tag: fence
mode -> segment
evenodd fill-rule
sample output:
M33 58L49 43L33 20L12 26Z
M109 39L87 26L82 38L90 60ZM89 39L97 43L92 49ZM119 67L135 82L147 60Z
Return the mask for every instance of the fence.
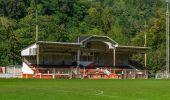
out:
M0 74L0 78L21 78L21 74Z
M170 80L170 73L168 76L165 72L163 73L156 73L155 75L155 79L165 79L169 78Z
M21 68L20 66L7 66L2 68L4 68L4 69L3 73L0 73L0 78L21 78L22 73Z
M75 78L82 78L99 79L147 79L148 77L148 71L146 70L127 69L116 69L110 68L104 67L106 68L100 68L82 69L74 67L66 68L33 68L34 74L22 74L21 67L13 66L9 66L5 67L5 73L1 74L0 73L0 78L37 78L42 79L40 78L48 79L65 78L70 78L68 79ZM161 74L160 73L157 77L159 78L160 77L165 76Z
M122 79L147 79L148 77L148 71L146 70L135 70L129 69L126 69L122 70L122 71L121 75Z
M74 71L70 68L38 68L34 69L34 75L33 75L29 77L35 78L41 78L39 79L43 78L47 79L51 79L54 78L52 79L59 78L72 78L73 72ZM24 77L27 78L28 76L25 75Z
M99 79L147 79L148 77L148 71L144 70L125 69L101 69L88 69L66 68L36 68L32 70L34 70L34 74L33 75L29 75L27 74L23 75L23 78L43 78L47 79L64 78L82 78Z

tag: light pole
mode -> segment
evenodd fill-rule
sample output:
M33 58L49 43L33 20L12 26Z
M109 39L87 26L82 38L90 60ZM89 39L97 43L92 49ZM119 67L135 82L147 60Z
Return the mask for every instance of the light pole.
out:
M169 0L166 0L166 78L169 78Z
M145 20L144 31L145 29L144 34L144 47L147 47L147 33L146 33L148 26L147 27L146 22ZM145 51L144 56L144 66L146 70L147 68L147 53Z
M37 48L36 51L36 59L37 67L39 67L40 60L39 62L40 59L39 58L40 55L39 52L39 43L38 45L39 38L38 33L39 35L38 30L38 17L37 4L37 0L36 1L36 13L35 11L36 17L35 15L36 19L36 35L35 39Z

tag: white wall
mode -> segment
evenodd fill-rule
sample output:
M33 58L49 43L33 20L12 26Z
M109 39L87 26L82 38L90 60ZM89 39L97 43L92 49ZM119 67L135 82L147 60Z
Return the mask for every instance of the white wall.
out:
M22 65L22 73L25 74L33 74L34 72L27 64L23 62Z
M27 56L32 55L36 55L36 50L35 50L37 46L35 45L37 44L34 44L25 49L21 51L21 56Z

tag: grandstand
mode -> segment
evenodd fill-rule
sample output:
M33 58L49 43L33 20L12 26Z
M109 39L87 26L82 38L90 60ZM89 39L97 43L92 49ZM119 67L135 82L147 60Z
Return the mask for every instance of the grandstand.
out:
M137 67L130 65L129 61L129 57L130 57L135 54L145 54L149 49L148 47L126 46L122 46L117 43L117 42L106 36L101 36L94 35L90 36L81 36L76 40L72 43L64 42L55 42L39 41L25 48L21 51L22 61L22 73L23 73L22 77L25 78L44 78L48 79L55 78L79 78L102 79L125 79L130 78L128 79L143 78L147 78L147 70L142 70L137 68Z

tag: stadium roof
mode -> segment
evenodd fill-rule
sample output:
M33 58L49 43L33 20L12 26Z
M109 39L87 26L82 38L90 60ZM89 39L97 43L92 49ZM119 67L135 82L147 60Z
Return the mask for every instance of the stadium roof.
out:
M44 48L48 48L52 47L56 48L60 47L65 48L72 48L76 49L77 48L83 47L87 44L86 43L93 41L100 41L106 44L109 48L110 49L112 49L117 48L115 49L119 52L127 52L132 53L130 52L134 53L139 52L144 52L152 48L147 47L131 46L122 46L117 43L117 42L106 36L92 35L88 36L80 36L79 39L79 44L78 42L78 38L74 43L72 42L55 42L43 41L39 41L36 43L32 44L32 45L25 48L21 50L24 50L31 47L33 45L37 45L38 44L42 46Z

